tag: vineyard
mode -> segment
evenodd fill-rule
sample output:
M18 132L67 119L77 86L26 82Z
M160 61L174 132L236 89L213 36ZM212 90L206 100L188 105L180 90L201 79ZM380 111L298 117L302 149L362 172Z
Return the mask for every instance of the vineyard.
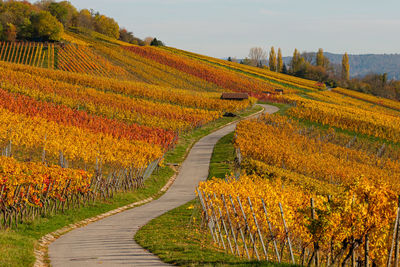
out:
M44 43L22 42L1 42L0 45L1 45L0 60L5 61L21 64L31 65L31 66L47 68L55 68L55 45L48 43L42 44Z
M220 88L166 67L158 74L174 77L175 83L154 83L145 79L135 79L129 68L118 67L118 57L113 61L107 59L108 55L102 55L82 40L80 44L70 36L75 43L59 44L55 43L1 42L0 69L0 143L2 154L0 162L0 220L2 227L15 227L21 223L33 221L38 217L61 212L65 210L112 197L116 192L133 191L141 187L154 170L163 164L164 155L174 147L181 134L188 133L222 117L225 112L238 112L252 106L254 98L240 102L220 100ZM157 77L156 67L149 67L148 76ZM156 76L150 75L154 68ZM184 88L185 84L190 84L190 88ZM104 51L111 52L104 46Z
M285 115L266 115L256 120L243 121L236 128L234 142L237 162L236 173L223 180L215 178L200 184L197 191L203 211L203 217L216 244L231 254L250 259L269 260L303 265L326 266L340 265L345 266L384 266L397 265L399 260L399 196L400 184L398 124L399 114L394 102L378 98L339 88L332 91L311 91L301 95L295 94L283 95L284 102L291 104Z
M281 115L264 115L256 119L242 121L237 125L233 144L236 152L235 171L224 179L213 179L200 183L197 192L202 210L202 223L218 247L228 253L250 260L263 260L312 266L397 266L400 256L400 214L398 193L400 189L400 106L398 102L341 88L327 89L319 83L263 69L209 57L173 48L129 45L97 33L92 36L71 32L65 34L61 43L17 42L0 42L0 226L5 229L18 229L19 225L33 222L37 219L112 198L119 192L134 192L141 188L154 171L164 164L165 155L174 149L181 138L228 115L246 111L258 101L280 103ZM249 99L241 101L221 100L221 92L248 92Z
M101 56L97 54L91 49L84 45L72 44L37 43L33 42L0 42L0 60L3 61L43 68L58 69L65 71L75 72L108 77L126 77L130 75L122 68L115 65Z

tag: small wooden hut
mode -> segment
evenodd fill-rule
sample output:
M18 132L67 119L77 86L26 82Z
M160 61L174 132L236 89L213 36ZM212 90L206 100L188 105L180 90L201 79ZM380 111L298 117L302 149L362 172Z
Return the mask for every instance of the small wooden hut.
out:
M221 99L224 100L234 100L241 101L249 98L249 95L246 93L238 93L224 92L223 94L222 92Z

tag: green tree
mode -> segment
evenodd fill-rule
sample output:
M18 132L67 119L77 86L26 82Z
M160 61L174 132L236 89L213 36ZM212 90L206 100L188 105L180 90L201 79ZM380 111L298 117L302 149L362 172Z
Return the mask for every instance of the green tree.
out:
M48 5L47 10L60 21L63 25L65 27L71 26L73 23L73 19L76 18L76 17L78 13L76 9L70 2L66 1L63 1L59 2L52 2Z
M63 25L53 16L47 11L40 11L39 13L33 14L31 18L33 30L36 37L46 40L57 41L61 40L61 39L63 32Z
M342 62L342 79L346 81L350 80L349 79L349 73L350 69L349 64L349 58L347 52L343 55Z
M320 48L319 49L316 56L316 65L319 66L324 66L324 57L323 50L324 49Z
M281 48L278 49L277 65L277 72L282 72L283 66L283 62Z
M285 63L283 63L283 65L281 73L286 74L288 74L288 71Z
M272 45L269 55L269 67L271 71L276 71L277 69L277 60L275 51L273 46Z
M11 23L8 23L6 27L5 36L6 41L10 41L11 42L16 40L17 34L17 30L16 26Z
M153 46L164 46L164 44L161 40L157 40L157 38L155 38L151 41L150 45Z
M33 32L31 20L28 18L26 18L22 21L24 22L20 24L19 27L17 35L18 39L24 39L22 40L29 39L32 37L32 32Z

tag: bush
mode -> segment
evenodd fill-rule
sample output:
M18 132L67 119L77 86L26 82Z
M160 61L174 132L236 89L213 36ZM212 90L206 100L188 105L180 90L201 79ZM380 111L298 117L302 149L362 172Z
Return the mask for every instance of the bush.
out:
M64 31L63 25L53 16L47 11L40 11L39 13L33 14L31 18L33 30L35 35L36 36L41 39L46 40L57 41L61 40L62 35Z

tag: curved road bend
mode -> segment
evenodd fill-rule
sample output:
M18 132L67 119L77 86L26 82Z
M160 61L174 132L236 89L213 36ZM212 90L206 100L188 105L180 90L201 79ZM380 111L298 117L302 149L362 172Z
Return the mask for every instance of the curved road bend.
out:
M195 189L199 182L207 179L209 168L209 164L214 145L222 137L234 131L236 124L231 124L204 137L195 144L182 164L178 175L175 182L165 194L158 199L142 206L131 209L90 224L81 228L76 229L62 236L49 246L49 255L52 266L83 266L87 267L94 266L170 266L164 263L156 256L144 249L134 241L133 237L139 228L151 220L170 210L182 205L195 198ZM267 113L274 113L279 110L276 106L262 105Z

